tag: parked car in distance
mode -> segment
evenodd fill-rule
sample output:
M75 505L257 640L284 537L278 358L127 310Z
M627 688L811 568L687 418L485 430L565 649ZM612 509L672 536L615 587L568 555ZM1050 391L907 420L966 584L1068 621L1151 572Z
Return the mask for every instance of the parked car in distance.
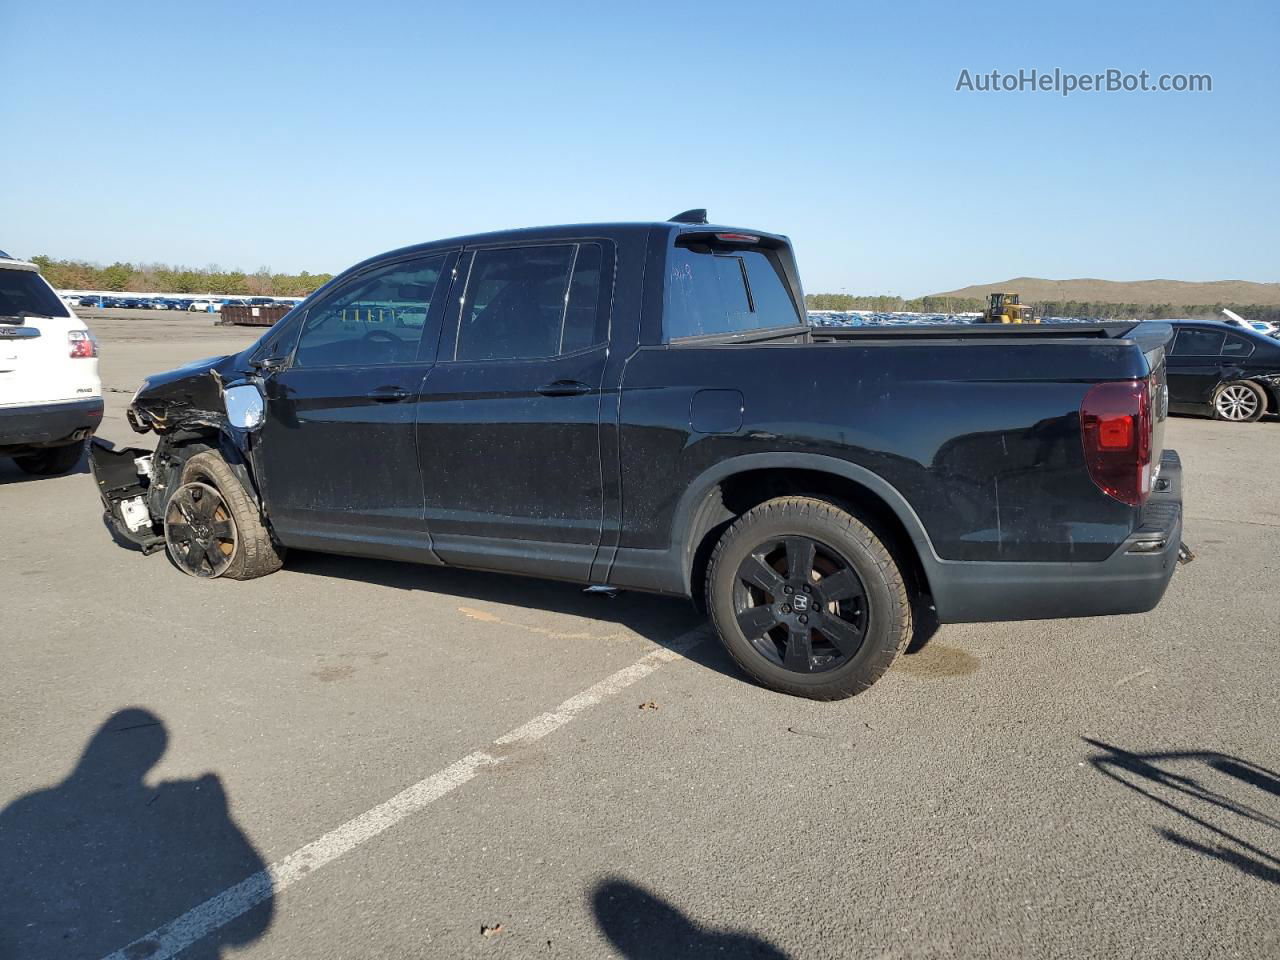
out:
M1280 412L1280 341L1250 328L1216 321L1168 320L1176 335L1167 360L1168 372L1169 408L1173 412L1210 415L1218 419L1239 422L1256 421L1265 414Z
M24 472L40 475L63 473L75 467L83 453L86 439L94 433L102 421L103 405L96 340L82 321L57 296L32 263L0 257L0 456L11 457Z
M1221 322L1231 326L1235 326L1253 330L1268 336L1274 336L1280 333L1280 326L1266 321L1249 320L1228 309L1224 308L1221 312Z
M664 222L559 226L467 236L408 247L366 260L329 282L242 352L147 377L127 411L134 430L158 434L156 450L93 445L91 460L109 524L145 552L166 549L177 568L195 577L249 579L279 569L288 546L552 578L691 598L707 610L727 651L751 676L773 689L823 700L853 695L875 682L908 641L917 615L953 622L1106 615L1150 610L1162 597L1180 554L1180 460L1163 447L1166 325L1135 323L825 329L809 326L791 244L785 236L708 224L702 210Z
M212 306L215 310L220 308L221 304L211 300L203 299L197 299L188 303L187 310L193 312L208 312Z

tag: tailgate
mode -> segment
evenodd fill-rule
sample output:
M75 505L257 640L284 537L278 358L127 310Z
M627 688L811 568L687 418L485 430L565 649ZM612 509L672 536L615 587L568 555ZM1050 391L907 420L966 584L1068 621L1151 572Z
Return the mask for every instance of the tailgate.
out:
M87 328L65 305L32 264L10 261L0 263L0 407L35 405L100 396L97 353L72 355L70 336L84 337Z
M26 318L21 324L5 323L0 326L0 406L31 405L100 396L97 357L71 358L68 335L71 330L83 330L84 326L78 319L67 317L51 318Z
M32 326L0 323L0 406L23 403L25 380L23 373L30 365L30 358L41 350L42 345L37 343L42 337L42 331Z

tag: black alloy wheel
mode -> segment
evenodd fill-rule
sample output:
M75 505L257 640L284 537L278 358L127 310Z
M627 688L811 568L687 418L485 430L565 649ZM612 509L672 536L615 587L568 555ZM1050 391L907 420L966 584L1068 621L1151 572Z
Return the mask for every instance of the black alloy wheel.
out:
M733 587L733 605L737 623L752 646L769 661L791 672L809 674L832 670L848 662L862 648L870 622L866 588L851 563L834 548L805 536L784 536L766 540L753 549L739 565Z
M200 578L214 578L222 575L232 563L238 547L237 529L226 501L216 488L203 482L189 482L178 488L170 499L165 516L165 537L170 557L178 568L189 575Z

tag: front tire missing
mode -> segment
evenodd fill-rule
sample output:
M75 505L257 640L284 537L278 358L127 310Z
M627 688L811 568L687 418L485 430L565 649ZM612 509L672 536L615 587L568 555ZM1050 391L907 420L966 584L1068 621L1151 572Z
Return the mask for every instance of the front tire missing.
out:
M903 576L884 543L860 520L829 502L805 497L785 497L765 502L744 514L726 531L716 548L708 571L707 594L713 623L728 653L750 675L765 686L781 692L822 700L842 699L863 691L882 675L912 636L912 607ZM807 598L802 622L791 599L799 589ZM820 605L815 617L813 598Z
M166 543L170 543L169 555L178 568L189 575L207 578L219 576L237 580L253 579L278 570L283 564L284 549L276 546L264 523L256 503L224 459L215 450L192 455L183 468L179 486L166 509L165 524ZM170 535L170 520L178 493L192 484L212 488L223 508L234 534L235 547L218 573L196 572L187 568L176 556ZM208 571L214 566L206 558L200 568ZM226 529L219 526L213 534Z

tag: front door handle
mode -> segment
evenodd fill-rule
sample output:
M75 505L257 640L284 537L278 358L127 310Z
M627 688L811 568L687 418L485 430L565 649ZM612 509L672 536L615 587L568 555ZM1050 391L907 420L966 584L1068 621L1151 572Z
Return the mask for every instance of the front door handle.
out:
M369 391L365 396L375 402L386 403L401 402L409 397L409 391L399 387L389 386L382 386Z
M593 388L588 384L573 380L558 380L536 388L536 392L541 395L550 397L573 396L581 396L592 392Z

